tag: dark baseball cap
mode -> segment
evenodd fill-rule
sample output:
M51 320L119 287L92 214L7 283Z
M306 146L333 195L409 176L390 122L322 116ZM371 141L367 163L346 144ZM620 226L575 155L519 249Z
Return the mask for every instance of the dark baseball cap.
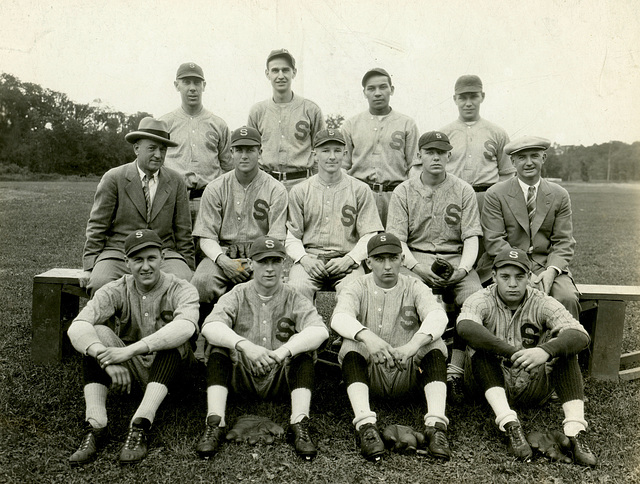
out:
M320 146L326 143L331 141L346 145L346 142L343 135L341 131L337 129L325 129L318 132L314 139L313 147L315 148Z
M131 233L125 238L124 245L124 250L127 257L147 247L156 247L162 250L162 241L155 231L150 229L140 229Z
M460 94L470 92L483 92L483 85L481 79L476 75L463 75L457 79L454 89L454 94Z
M435 148L440 150L449 151L453 148L446 134L436 131L431 131L423 134L419 139L419 144L418 142L419 149Z
M270 236L262 236L253 241L250 248L249 257L253 260L260 261L268 257L273 257L286 258L286 253L285 248L282 242Z
M367 82L370 77L378 75L386 76L389 80L389 83L392 84L391 77L387 71L385 69L381 68L374 68L372 69L371 69L365 73L362 79L362 87L365 87Z
M177 71L176 75L176 79L180 79L188 77L195 77L204 80L204 76L202 68L196 64L192 62L187 62L189 63L184 63L180 65Z
M507 248L498 253L494 259L493 268L496 269L508 265L514 265L521 268L526 272L530 272L531 268L531 264L526 252L518 248Z
M402 253L402 246L400 240L393 234L383 232L375 235L368 241L367 248L368 257L379 254L398 254Z
M505 151L507 155L511 155L524 150L531 149L535 149L546 150L550 147L551 143L548 139L540 137L532 136L523 136L513 141L512 141L505 146Z
M230 146L261 146L261 135L256 129L245 126L239 128L232 132L231 138L231 142Z
M280 49L272 50L269 54L266 61L267 68L270 61L275 58L281 57L286 58L289 62L292 68L295 68L295 59L287 49L282 48Z

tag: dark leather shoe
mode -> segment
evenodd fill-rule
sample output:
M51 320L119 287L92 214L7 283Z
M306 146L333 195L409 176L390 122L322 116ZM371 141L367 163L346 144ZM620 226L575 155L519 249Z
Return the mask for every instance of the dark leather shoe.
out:
M288 429L287 438L289 442L293 445L297 454L306 460L312 460L317 454L317 449L309 433L310 421L308 417L304 417L300 422L290 425Z
M86 425L85 434L78 449L69 457L69 462L71 466L76 466L83 465L96 459L98 449L102 446L108 435L108 428L93 428L87 421Z
M448 460L451 458L451 452L448 440L446 436L446 427L442 422L438 422L433 426L425 426L425 436L428 440L428 449L431 455L437 458Z
M447 381L447 404L459 406L465 401L464 384L464 377L457 377Z
M359 445L361 453L365 458L371 461L376 462L380 460L385 450L385 446L376 424L369 423L361 426L356 432L356 443Z
M226 427L220 427L221 417L217 415L209 415L207 418L205 431L199 440L196 447L196 451L200 458L207 459L215 455L220 447L226 434Z
M136 418L132 423L125 441L120 453L119 460L121 464L135 464L143 460L147 454L147 433L150 431L151 423L147 418Z
M533 453L531 448L529 445L521 425L518 421L513 421L505 424L505 431L509 439L508 451L512 455L521 460L526 460L531 458Z
M597 465L597 459L586 442L586 432L581 431L573 437L569 437L571 444L571 452L573 456L574 463L584 466L593 466Z

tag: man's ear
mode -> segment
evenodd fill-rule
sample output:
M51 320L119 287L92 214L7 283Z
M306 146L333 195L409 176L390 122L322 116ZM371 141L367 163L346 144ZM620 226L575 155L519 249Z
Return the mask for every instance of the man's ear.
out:
M370 258L366 258L364 261L369 270L372 270L371 260Z
M179 91L178 85L179 87L179 81L177 80L174 81L174 86L177 92L178 91Z

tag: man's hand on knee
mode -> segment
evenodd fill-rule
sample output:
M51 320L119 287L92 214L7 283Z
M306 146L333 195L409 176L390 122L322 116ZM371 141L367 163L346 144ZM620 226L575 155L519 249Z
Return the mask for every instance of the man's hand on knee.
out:
M222 270L226 277L235 284L238 284L250 280L251 274L246 263L243 259L230 259L226 254L222 254L217 258L216 263Z
M550 354L540 347L533 347L535 348L523 349L517 351L510 357L513 364L513 368L522 368L528 371L534 370L537 367L547 362L550 357Z
M125 393L130 394L131 390L131 382L132 384L131 376L129 371L126 367L116 364L106 366L105 370L111 379L112 380L111 389L118 393Z
M321 279L329 277L329 274L327 270L323 261L312 255L307 254L300 259L299 263L305 270L309 275L317 279Z

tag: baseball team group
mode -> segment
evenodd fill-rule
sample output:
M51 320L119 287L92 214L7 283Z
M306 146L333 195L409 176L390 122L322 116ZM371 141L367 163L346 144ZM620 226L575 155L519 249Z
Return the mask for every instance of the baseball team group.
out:
M193 62L178 66L175 84L182 106L158 119L147 117L124 138L132 144L136 160L105 172L98 186L86 230L82 281L92 297L67 329L71 344L82 354L86 426L79 448L68 458L73 466L93 461L109 438L107 394L129 393L135 383L144 391L118 458L122 464L137 463L147 456L147 439L157 411L175 380L195 365L205 364L207 412L194 450L202 458L214 458L226 441L271 442L285 430L264 417L248 416L226 421L228 392L266 399L290 397L291 413L286 435L299 457L311 461L317 454L310 415L316 356L333 329L347 398L352 409L356 443L364 458L377 462L387 450L416 451L445 461L451 458L446 409L467 396L487 401L511 456L528 461L536 451L554 460L594 467L598 460L587 444L583 381L577 355L590 344L589 336L579 321L579 296L569 268L574 252L571 205L566 189L540 177L551 141L530 135L510 141L506 131L479 116L485 93L479 76L463 75L455 82L453 100L460 116L449 125L420 135L415 122L389 106L395 87L388 72L380 67L366 71L361 82L368 109L346 120L340 129L327 129L319 106L291 90L297 71L294 56L284 48L269 53L265 71L273 96L251 107L246 125L231 132L223 120L203 107L204 70ZM419 429L395 424L379 428L371 396L425 402L425 413ZM544 403L555 398L565 414L561 430L525 432L514 408ZM328 328L314 305L319 290L336 290L336 304Z

